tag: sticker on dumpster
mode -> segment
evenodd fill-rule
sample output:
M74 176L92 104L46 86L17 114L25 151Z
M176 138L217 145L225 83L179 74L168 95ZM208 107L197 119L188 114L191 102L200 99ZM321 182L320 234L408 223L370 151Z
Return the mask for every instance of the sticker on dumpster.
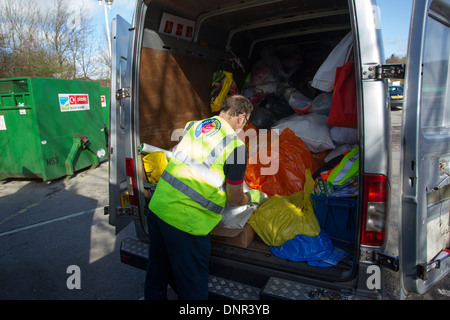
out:
M3 115L1 115L0 118L0 130L7 130L6 127L6 125L5 120Z
M97 155L99 159L100 157L100 159L105 157L106 153L105 149L101 148L99 150L98 148Z
M102 107L106 107L106 96L102 95L101 96L101 105Z
M88 110L90 109L89 102L89 98L88 94L58 94L61 112L74 111L81 111Z

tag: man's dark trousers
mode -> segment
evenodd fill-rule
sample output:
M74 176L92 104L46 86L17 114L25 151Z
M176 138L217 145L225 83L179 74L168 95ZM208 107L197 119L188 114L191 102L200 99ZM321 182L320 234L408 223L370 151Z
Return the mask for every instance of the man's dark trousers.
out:
M195 236L182 231L173 227L166 223L149 210L147 214L147 222L149 234L149 263L147 269L145 288L145 299L163 300L167 299L167 286L169 282L177 293L180 300L208 300L208 268L211 249L210 239L209 235L205 236Z

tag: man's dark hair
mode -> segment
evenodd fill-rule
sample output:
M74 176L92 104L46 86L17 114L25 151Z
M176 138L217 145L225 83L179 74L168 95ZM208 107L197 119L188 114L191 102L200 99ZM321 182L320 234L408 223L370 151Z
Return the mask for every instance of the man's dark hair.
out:
M227 97L222 103L220 111L229 112L230 116L237 116L244 113L248 115L250 115L253 110L253 106L251 102L245 97L241 95L232 95L234 96Z

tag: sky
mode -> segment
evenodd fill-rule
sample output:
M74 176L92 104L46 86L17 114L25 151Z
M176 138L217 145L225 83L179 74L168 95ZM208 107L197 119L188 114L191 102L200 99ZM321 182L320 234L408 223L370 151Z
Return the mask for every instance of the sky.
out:
M133 12L135 8L135 0L114 0L112 6L111 4L111 9L107 9L107 13L110 31L111 29L111 23L112 19L116 17L119 13L126 21L131 22L133 16ZM75 2L80 1L88 1L93 15L94 21L102 30L106 31L106 23L105 18L104 7L99 5L97 0L74 0ZM102 3L105 4L105 0L102 0Z
M380 9L380 17L386 59L389 58L393 53L400 57L405 56L407 52L408 36L410 23L410 19L412 7L412 0L377 0L377 4Z
M407 50L408 37L411 11L412 0L376 0L379 7L381 25L385 50L385 57L388 58L393 54L401 57L406 56ZM135 1L131 0L114 0L110 10L107 10L109 25L114 17L119 14L127 21L131 23L134 9ZM89 1L90 10L93 14L94 19L98 26L106 32L106 26L104 11L103 7L99 6L97 0L73 0L74 2Z
M401 57L406 55L410 20L412 0L376 0L379 8L381 25L383 36L386 59L393 54ZM70 11L83 9L83 13L91 17L100 32L106 32L106 27L104 7L100 6L98 0L68 0L70 4L68 10ZM136 0L114 0L111 9L107 9L108 26L111 31L111 21L118 13L127 21L131 23ZM37 0L39 6L43 8L53 6L53 1L45 0ZM99 1L105 5L105 0ZM1 2L10 0L0 0ZM196 1L194 0L185 0L188 1Z
M92 18L94 23L100 32L106 32L105 12L104 7L99 5L99 2L106 4L104 0L99 1L97 0L66 0L68 4L67 12L73 16L74 16L82 12L83 15L87 15L88 18ZM106 10L110 31L111 29L111 22L114 17L119 14L126 20L131 23L136 1L134 0L113 0L111 8ZM55 7L55 0L35 0L36 5L44 12L48 9ZM0 2L11 1L9 0L0 0ZM18 1L20 0L13 0Z

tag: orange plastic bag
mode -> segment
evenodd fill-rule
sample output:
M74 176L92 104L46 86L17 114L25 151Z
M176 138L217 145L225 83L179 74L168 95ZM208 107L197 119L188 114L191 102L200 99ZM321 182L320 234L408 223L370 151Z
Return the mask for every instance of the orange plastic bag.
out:
M291 195L303 189L305 182L305 170L310 168L312 173L318 169L318 166L309 150L301 138L297 137L291 129L285 128L279 136L273 131L257 135L258 143L250 141L249 154L249 161L245 176L245 181L250 189L257 189L267 194L269 197L275 195Z

